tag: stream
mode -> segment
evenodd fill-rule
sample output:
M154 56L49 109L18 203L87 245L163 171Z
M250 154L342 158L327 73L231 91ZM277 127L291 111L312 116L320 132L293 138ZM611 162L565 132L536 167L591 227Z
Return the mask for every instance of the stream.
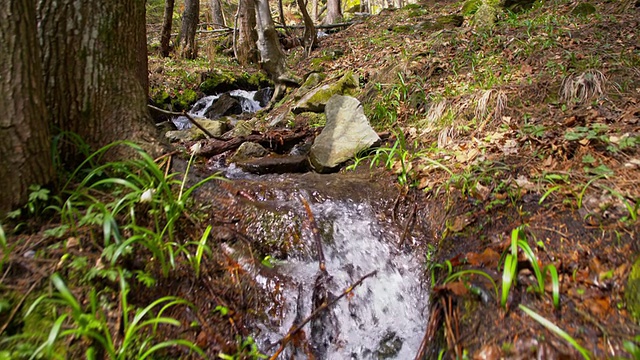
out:
M339 174L322 175L313 173L257 176L243 173L233 168L230 174L235 180L233 185L254 196L255 216L245 230L255 241L289 244L286 251L273 251L272 268L254 264L244 255L236 254L240 262L269 296L266 300L266 319L257 326L259 330L255 337L260 349L270 349L267 353L272 354L278 346L277 342L295 325L299 324L313 312L318 288L316 281L320 273L317 251L309 219L301 199L308 201L322 239L322 246L329 278L326 283L330 301L373 270L376 274L367 278L351 292L304 326L305 340L297 348L290 344L279 358L307 359L310 352L317 359L414 359L424 335L428 316L428 286L424 276L425 262L422 256L397 247L403 230L384 215L383 209L393 205L384 187L361 175Z
M268 261L253 258L241 242L223 244L224 251L238 261L262 290L263 315L255 326L257 330L253 335L261 351L271 355L278 349L280 340L294 327L310 317L323 295L329 303L359 281L362 283L309 321L280 355L279 359L414 359L424 336L428 315L429 284L425 276L424 252L411 250L399 245L404 230L401 221L393 221L391 215L397 193L396 188L381 181L367 171L354 173L319 174L315 173L258 175L246 173L233 164L209 166L211 172L221 171L224 176L232 180L234 208L239 209L243 219L237 226L251 241L252 253L257 249L269 256ZM319 230L326 269L325 275L320 271L319 254L313 231ZM191 113L197 116L216 99L208 96L197 103ZM309 216L301 199L308 202L314 221ZM419 239L406 239L407 244Z

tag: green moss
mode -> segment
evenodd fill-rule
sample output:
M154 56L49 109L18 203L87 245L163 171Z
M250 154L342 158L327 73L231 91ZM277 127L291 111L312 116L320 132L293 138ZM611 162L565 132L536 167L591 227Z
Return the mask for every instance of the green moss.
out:
M178 111L181 110L186 110L190 108L192 104L196 102L198 98L197 92L191 89L186 89L179 93L175 98L171 100L172 108Z
M325 126L326 122L326 115L323 113L307 112L303 112L305 113L298 114L295 119L296 123L302 122L306 122L309 127L320 127Z
M628 310L631 315L636 321L640 322L640 258L638 258L633 265L631 272L628 277L627 284L625 290L625 298Z
M465 16L469 16L475 14L481 5L482 4L482 0L468 0L463 4L462 9L462 14Z
M590 3L586 2L578 4L576 7L575 6L571 13L576 16L587 16L596 13L597 10L596 10L595 6Z
M150 90L150 96L154 103L160 106L164 104L166 104L170 103L170 96L166 90L157 88L153 88L151 89Z
M394 33L403 34L411 33L415 30L414 29L412 26L408 25L397 25L392 28L392 30Z

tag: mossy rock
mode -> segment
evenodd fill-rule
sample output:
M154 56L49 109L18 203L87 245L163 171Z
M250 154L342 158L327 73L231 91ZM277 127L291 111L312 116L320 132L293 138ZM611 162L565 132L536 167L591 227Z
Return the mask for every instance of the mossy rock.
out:
M332 96L337 94L342 95L354 95L359 86L359 76L351 71L347 71L340 80L334 83L321 86L314 89L301 97L301 98L292 110L296 114L297 114L309 111L314 112L323 112L327 102Z
M165 104L169 104L171 101L170 95L169 94L166 90L157 88L151 88L150 91L150 96L152 100L157 106L161 106Z
M245 72L238 74L227 71L210 71L210 72L203 74L203 80L199 87L202 92L207 95L212 95L221 93L236 89L255 90L266 87L273 86L273 84L263 72L257 72L252 74Z
M474 16L472 21L474 26L481 28L489 28L494 26L497 16L499 12L499 7L495 5L488 4L483 2L479 7Z
M294 100L299 100L303 96L321 83L326 77L325 73L319 72L313 72L308 75L304 82L299 89L297 89L293 95Z
M434 21L429 20L420 23L416 26L418 30L425 31L437 31L445 29L450 29L461 26L464 20L464 16L454 14L452 15L440 16Z
M465 16L470 16L476 13L479 8L482 4L482 0L468 0L463 4L461 12Z
M591 15L597 12L597 10L593 4L587 2L583 2L575 6L571 12L572 15L577 16L586 16Z
M391 28L392 32L399 34L405 34L414 32L414 28L412 26L408 25L398 25Z
M625 289L625 297L627 308L632 317L638 322L640 322L640 256L635 262L629 275Z

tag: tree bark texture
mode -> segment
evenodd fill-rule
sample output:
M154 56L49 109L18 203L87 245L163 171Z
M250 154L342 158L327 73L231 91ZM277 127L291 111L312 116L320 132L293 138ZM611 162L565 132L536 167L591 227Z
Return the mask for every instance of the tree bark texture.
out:
M238 61L243 67L253 63L258 63L258 53L255 47L258 37L256 30L256 16L254 0L239 0L238 17L238 37L236 46L237 54L236 54Z
M195 39L196 32L199 19L199 0L185 0L185 9L182 16L182 24L180 34L180 50L181 56L187 59L195 59L197 56L197 45Z
M170 53L170 41L172 28L173 14L175 0L165 0L164 12L163 17L163 24L161 32L161 42L160 49L162 57L168 57Z
M134 140L152 153L159 151L155 138L156 132L147 110L147 63L144 1L133 0L94 1L90 0L39 0L38 6L39 26L38 31L44 75L45 103L54 125L62 132L75 132L95 150L114 141L127 139ZM78 160L71 145L62 148L62 161L74 163Z
M220 0L210 0L211 13L213 24L213 28L216 29L221 29L226 27L226 25Z
M255 4L255 9L258 37L257 46L260 56L260 64L262 68L274 82L279 83L281 78L285 75L286 66L284 54L280 46L280 44L273 20L271 16L270 8L268 0L253 0Z
M0 116L0 186L0 219L8 211L26 201L30 184L47 184L52 178L49 127L46 116L40 61L36 36L36 11L35 2L28 0L2 0L0 4L0 108L3 112Z
M340 0L327 0L327 14L324 21L324 24L327 25L333 24L342 20L341 4Z

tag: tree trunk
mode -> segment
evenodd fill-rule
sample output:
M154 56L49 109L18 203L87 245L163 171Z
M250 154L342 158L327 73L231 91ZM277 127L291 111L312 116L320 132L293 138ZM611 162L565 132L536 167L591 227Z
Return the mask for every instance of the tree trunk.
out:
M256 20L255 5L253 0L239 0L238 17L238 37L236 47L236 55L239 63L243 66L258 62L258 53L255 48L255 45L258 40L258 36L256 30Z
M271 16L270 8L268 0L253 0L255 4L255 9L257 28L258 40L256 44L260 55L260 64L262 68L274 82L278 82L277 80L285 74L286 67L284 54L280 46L280 44L273 20Z
M59 131L76 133L95 150L117 140L133 140L153 154L160 150L155 139L157 133L147 110L147 63L144 1L134 0L95 1L89 0L40 0L38 6L39 23L38 32L44 76L45 103L54 125ZM74 162L75 149L69 145L62 148L62 160ZM123 148L113 153L113 157L129 155L131 150Z
M226 27L226 24L224 19L222 7L220 1L221 0L210 0L211 14L212 15L213 27L215 29L220 29Z
M172 28L173 14L175 0L165 0L164 12L163 19L163 24L161 32L161 42L160 49L162 57L168 57L170 53L170 41Z
M305 29L304 27L303 40L306 55L310 56L312 49L316 46L317 40L317 34L315 26L312 20L307 11L305 1L303 0L297 0L298 5L303 16L304 23Z
M197 56L197 45L195 39L196 32L199 19L199 0L185 0L185 9L182 16L182 25L180 33L180 42L179 40L181 56L187 59L195 59Z
M341 4L340 0L327 0L327 14L324 21L324 25L330 25L342 20Z
M312 0L312 12L311 16L314 23L316 23L318 20L318 16L319 16L318 12L319 4L319 0Z
M49 127L46 116L40 60L36 35L37 30L35 2L28 0L2 0L0 4L0 108L3 112L0 116L0 180L0 218L4 217L6 212L26 201L29 191L28 186L34 184L45 184L52 179Z

